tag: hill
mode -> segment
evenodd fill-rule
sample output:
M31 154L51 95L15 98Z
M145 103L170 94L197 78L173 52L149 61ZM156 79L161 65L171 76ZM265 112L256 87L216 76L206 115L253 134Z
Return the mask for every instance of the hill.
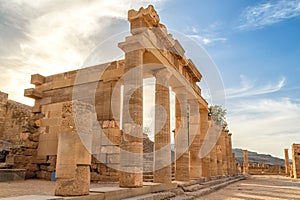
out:
M248 159L249 163L257 163L261 164L262 163L272 165L279 165L284 166L285 164L285 163L284 159L279 158L271 156L272 155L266 154L259 154L256 152L248 151ZM240 163L243 163L243 150L241 149L236 149L238 148L234 149L233 148L233 153L235 153L236 161Z

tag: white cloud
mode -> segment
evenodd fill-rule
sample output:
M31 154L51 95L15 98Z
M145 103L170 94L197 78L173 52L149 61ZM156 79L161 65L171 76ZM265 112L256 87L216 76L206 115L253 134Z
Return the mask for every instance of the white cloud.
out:
M234 133L234 138L233 142L235 147L241 147L246 148L264 153L270 153L276 156L283 157L283 149L290 147L292 143L300 143L300 126L299 122L300 116L300 103L294 103L288 98L283 98L278 100L268 99L243 100L230 105L229 106L227 119L229 124L230 130Z
M154 4L158 10L166 0L161 1L137 0L112 0L108 1L104 0L93 0L89 1L81 0L74 1L69 0L65 1L55 0L33 1L27 0L13 0L0 3L0 68L1 72L0 77L0 90L9 93L10 97L15 100L32 104L32 101L23 97L23 92L24 88L33 87L29 85L30 74L39 73L45 75L62 72L79 68L84 59L96 45L113 35L124 31L128 31L127 12L130 9L138 9L149 4ZM117 51L121 52L115 43L111 53L109 49L105 49L99 60L107 58L107 55L114 54Z
M186 28L185 32L187 33L187 37L189 37L197 42L198 42L203 45L206 45L211 44L217 42L226 42L227 40L227 38L223 37L219 37L217 31L216 31L220 25L217 23L213 23L215 24L211 24L208 28L207 26L204 31L199 31L197 27L193 26L190 26Z
M296 17L300 15L300 1L298 0L272 0L274 1L269 1L262 3L259 4L255 6L248 7L243 11L241 15L241 19L242 23L238 28L242 30L254 29L261 28L265 26L274 24L282 21L288 19Z
M235 98L239 98L252 96L265 94L277 92L278 91L284 87L286 81L285 77L283 77L277 82L279 83L273 84L269 83L265 85L258 87L257 87L254 85L255 81L248 79L246 76L242 75L240 76L241 80L241 87L237 88L230 88L226 89L226 98L228 99Z
M223 42L227 41L227 39L223 37L215 37L217 38L211 37L204 37L200 35L194 34L190 35L186 35L189 37L196 40L198 42L200 42L200 44L204 44L205 45L210 44L216 42Z

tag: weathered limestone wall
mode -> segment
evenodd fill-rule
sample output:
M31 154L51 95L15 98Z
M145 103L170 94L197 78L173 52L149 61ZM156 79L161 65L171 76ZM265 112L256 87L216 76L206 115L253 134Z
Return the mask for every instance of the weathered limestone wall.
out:
M8 99L8 94L1 92L0 93L0 139L8 141L14 144L15 143L20 139L20 133L21 133L26 130L26 126L27 126L31 116L32 116L31 109L31 107L14 101Z
M4 130L4 126L7 113L7 108L8 94L1 92L0 93L0 138L4 138L4 134L3 132Z
M100 126L105 137L95 140L96 144L99 148L94 150L95 154L92 160L91 169L91 181L118 181L119 177L118 169L119 161L119 150L113 147L120 144L120 131L119 126L112 116L112 111L110 106L114 99L111 99L112 93L118 87L115 87L116 81L123 73L124 61L118 61L110 64L93 67L86 69L72 71L46 77L37 74L32 76L31 83L35 84L35 89L29 89L25 91L25 95L36 99L33 112L43 114L44 118L40 120L41 127L40 128L41 133L37 160L40 170L37 175L37 178L50 179L51 173L55 170L58 144L58 136L62 131L63 124L62 120L70 124L73 120L66 121L66 116L62 116L62 105L72 100L74 92L74 85L82 91L81 99L85 96L92 96L93 91L95 97L95 106L98 124L95 126ZM102 67L107 67L105 73L97 77L98 69ZM120 105L116 101L113 106ZM94 86L96 83L96 89L93 90ZM69 125L74 127L74 123ZM80 83L84 80L84 84Z
M293 144L292 147L292 151L293 167L293 174L294 178L299 179L300 179L300 144Z
M8 94L0 92L0 139L11 143L9 146L9 153L6 157L5 164L2 166L5 168L22 169L26 169L26 178L31 178L35 177L39 171L36 158L40 132L39 133L37 121L41 116L32 114L31 107L8 99Z

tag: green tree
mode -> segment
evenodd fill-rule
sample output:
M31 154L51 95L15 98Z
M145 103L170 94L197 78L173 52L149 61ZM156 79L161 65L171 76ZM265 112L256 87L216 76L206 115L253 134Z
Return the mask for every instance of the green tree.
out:
M226 109L223 109L222 106L218 105L213 105L209 107L209 114L207 114L211 117L211 121L212 120L218 124L219 124L225 128L223 129L227 129L227 125L228 125L226 121L226 117L225 117L227 113Z

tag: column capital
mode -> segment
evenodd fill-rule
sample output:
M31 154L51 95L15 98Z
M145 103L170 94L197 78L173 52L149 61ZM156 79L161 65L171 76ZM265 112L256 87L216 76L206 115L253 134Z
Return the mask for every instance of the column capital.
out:
M177 95L186 95L187 93L186 87L182 86L180 87L174 87L172 88L173 90L176 94Z
M165 80L163 79L169 80L172 75L172 73L166 68L161 68L163 69L159 69L154 71L153 72L154 77L158 80Z
M170 78L172 75L172 74L167 68L164 68L160 69L153 71L153 75L156 79L156 83L163 86L167 88L169 88L169 82Z

